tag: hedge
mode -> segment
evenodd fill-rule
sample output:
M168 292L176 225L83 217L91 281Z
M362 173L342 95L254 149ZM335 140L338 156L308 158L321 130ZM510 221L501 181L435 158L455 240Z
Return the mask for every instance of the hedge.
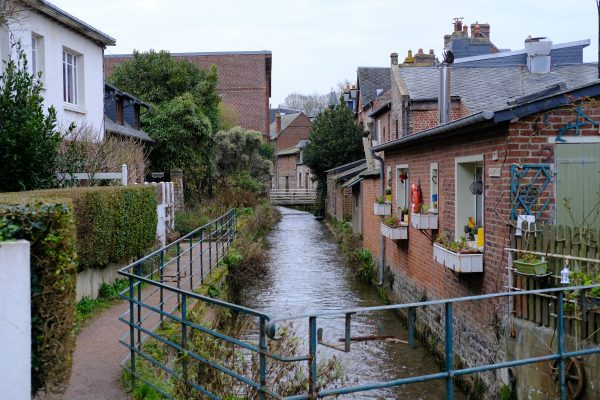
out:
M72 202L76 226L76 242L79 270L90 268L101 269L112 263L120 263L142 255L156 243L157 208L156 189L152 186L128 186L126 187L99 187L56 189L0 194L0 203L17 204L26 204L41 200L47 202L65 198Z
M32 390L34 395L42 388L55 393L63 393L70 378L75 340L73 333L73 324L75 313L76 267L75 238L75 228L71 210L69 204L37 204L22 206L0 206L0 240L23 239L30 241L31 261L32 342Z

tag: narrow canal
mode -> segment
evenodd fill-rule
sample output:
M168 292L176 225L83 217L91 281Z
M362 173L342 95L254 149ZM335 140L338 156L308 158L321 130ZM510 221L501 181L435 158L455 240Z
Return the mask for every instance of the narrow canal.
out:
M310 213L280 207L283 219L269 235L270 275L260 284L245 290L241 299L244 305L263 311L275 317L303 314L310 310L334 310L381 305L382 301L373 286L356 281L351 270L344 265L337 245L324 223L315 220ZM344 386L395 379L441 371L433 358L418 342L413 350L406 344L376 341L353 343L351 353L344 353L319 346L318 359L336 354L344 369L346 378ZM444 399L445 386L442 380L389 389L346 395L342 398L387 399ZM408 333L393 312L380 313L370 315L355 315L352 326L352 336L373 335L391 335L407 341ZM323 338L326 342L335 343L344 335L344 318L318 319L318 327L324 330ZM307 337L307 321L293 328L302 339ZM455 389L455 399L465 399L463 394Z

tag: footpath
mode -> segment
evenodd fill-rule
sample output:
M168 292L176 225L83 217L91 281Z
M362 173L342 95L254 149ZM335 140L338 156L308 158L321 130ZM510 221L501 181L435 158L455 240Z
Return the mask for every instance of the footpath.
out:
M72 373L68 387L63 400L127 400L131 398L122 387L121 378L123 370L120 365L121 361L127 356L129 351L118 340L129 331L128 326L119 320L120 316L129 310L129 302L121 301L113 307L105 311L89 323L76 337L76 347L74 352ZM187 290L194 289L201 285L200 276L208 277L211 268L215 267L218 261L215 256L218 246L220 255L225 247L223 242L212 242L210 251L213 256L209 258L209 243L202 244L203 257L195 256L200 253L200 244L195 243L193 250L195 259L192 264L192 270L194 274L194 287L190 288L188 244L181 244L181 289ZM159 301L159 292L149 294L156 288L148 285L142 291L142 298L147 297L147 304L157 305ZM151 327L157 325L159 317L153 312L143 323L143 327ZM169 310L176 306L177 296L172 296L164 303L164 309ZM165 275L176 276L176 267L173 263L165 268ZM167 285L177 286L173 278Z

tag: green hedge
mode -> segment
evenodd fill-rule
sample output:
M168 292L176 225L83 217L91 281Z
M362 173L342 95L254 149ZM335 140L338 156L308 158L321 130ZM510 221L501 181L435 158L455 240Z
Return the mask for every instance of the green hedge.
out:
M25 239L31 243L32 341L32 388L34 394L42 388L52 392L63 392L70 378L75 340L72 329L75 315L75 300L76 278L75 228L70 206L65 204L38 204L19 206L0 206L0 240Z
M57 189L1 194L0 203L19 204L27 204L36 200L53 201L65 198L72 202L76 224L77 240L77 251L80 270L87 268L103 268L112 263L126 262L130 258L142 255L156 243L157 211L156 189L152 186L128 186L126 187L100 187Z

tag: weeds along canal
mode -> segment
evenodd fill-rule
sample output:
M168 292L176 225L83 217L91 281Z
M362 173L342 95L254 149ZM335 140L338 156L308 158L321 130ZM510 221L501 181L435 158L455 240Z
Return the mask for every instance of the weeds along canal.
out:
M282 219L268 235L269 271L265 278L242 291L240 298L243 305L257 309L277 318L305 313L311 310L339 310L358 307L365 307L383 304L374 286L359 281L354 278L352 269L343 264L343 258L333 237L323 222L318 221L309 213L281 207ZM344 368L343 386L395 379L442 371L430 353L417 342L413 350L407 344L379 341L353 342L351 353L345 353L319 346L317 358L321 360L335 355ZM408 333L394 312L381 312L372 314L360 314L353 317L352 336L380 335L392 335L403 340L408 340ZM402 399L439 399L445 396L445 383L441 380L342 396L343 398ZM335 343L344 336L344 317L332 319L318 318L318 327L323 329L323 340L329 343ZM293 325L294 332L306 342L308 322L304 320ZM455 399L464 399L465 395L455 388Z

